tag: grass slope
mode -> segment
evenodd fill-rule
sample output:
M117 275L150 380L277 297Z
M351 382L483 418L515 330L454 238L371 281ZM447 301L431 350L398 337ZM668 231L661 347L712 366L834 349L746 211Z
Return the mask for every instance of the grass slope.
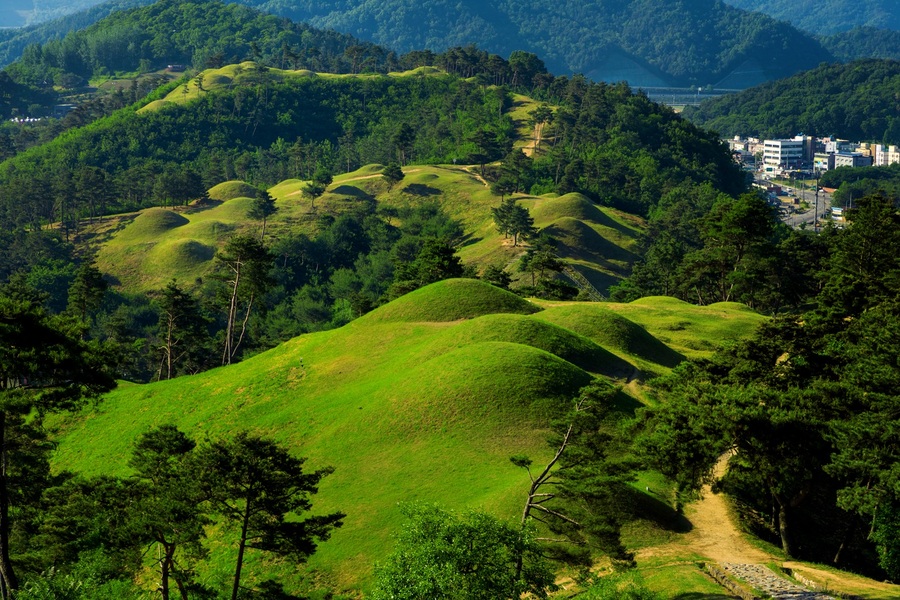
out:
M557 197L543 197L535 200L530 209L536 225L543 232L559 240L558 255L567 263L581 272L593 286L603 293L630 273L631 266L638 257L634 251L643 227L643 221L635 216L607 207L599 207L582 194L572 193Z
M380 176L382 165L369 165L353 172L336 176L325 194L316 201L315 212L302 191L305 181L291 178L268 189L279 209L267 222L267 241L296 231L314 235L320 215L338 215L372 199L382 206L396 208L434 202L463 225L466 236L458 252L464 261L482 270L489 265L503 266L513 273L524 248L498 234L490 210L500 202L469 167L446 165L404 167L405 179L389 193ZM261 224L247 218L255 188L241 181L228 181L209 189L210 200L185 207L149 209L129 215L120 215L96 226L97 266L130 292L161 289L172 277L188 284L213 272L215 252L236 232L258 234ZM556 197L521 196L519 202L531 211L537 224L560 241L559 254L566 262L578 269L602 292L628 274L635 256L632 252L643 225L640 219L615 210L597 206L579 193Z
M306 69L292 70L265 67L262 71L254 61L246 61L239 64L232 64L216 69L206 69L192 79L177 87L164 98L152 102L141 108L138 112L151 112L172 104L183 104L191 101L208 92L231 87L245 81L263 76L270 82L281 82L286 80L319 77L324 79L351 78L369 79L384 77L380 74L347 74L317 73ZM443 75L447 73L440 69L428 66L406 71L389 73L387 77L402 77L436 75Z
M672 358L637 325L616 325L631 330L636 341L607 346L600 326L589 327L592 314L610 321L618 311L640 317L649 311L643 305L552 305L538 306L476 280L450 280L418 290L337 330L305 335L241 363L194 376L148 385L123 385L96 408L57 424L56 466L89 474L127 472L126 460L135 437L156 425L173 422L198 438L223 436L245 428L275 438L308 458L311 469L332 464L336 472L325 480L314 504L319 511L344 510L347 524L322 546L306 568L255 559L249 564L251 578L275 571L299 588L308 576L344 590L366 587L374 561L384 557L401 522L398 503L413 500L435 501L453 507L478 507L512 518L518 513L527 478L507 461L511 454L528 453L539 462L550 455L544 441L549 418L567 408L570 397L596 374L618 376L658 353L665 361ZM707 312L730 316L729 331L740 331L732 321L741 321L746 329L759 318L753 313L720 306ZM724 338L711 316L704 332L716 339ZM212 580L224 576L225 562L207 567ZM685 320L699 319L704 310L685 305ZM448 319L442 311L461 304L463 298L469 301Z

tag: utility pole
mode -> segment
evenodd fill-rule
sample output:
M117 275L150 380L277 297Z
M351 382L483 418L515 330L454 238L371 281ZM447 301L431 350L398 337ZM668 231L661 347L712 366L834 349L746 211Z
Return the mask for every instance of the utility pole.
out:
M818 227L819 193L819 171L816 167L815 172L816 181L815 200L815 211L816 211L814 223L814 232L818 233Z

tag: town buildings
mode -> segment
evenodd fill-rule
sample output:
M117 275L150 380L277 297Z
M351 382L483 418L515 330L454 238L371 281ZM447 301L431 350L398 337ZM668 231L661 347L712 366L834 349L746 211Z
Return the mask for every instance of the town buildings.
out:
M726 141L737 159L745 165L755 164L757 170L768 176L779 176L792 171L817 171L822 172L844 166L858 167L865 166L884 166L900 163L900 146L855 142L832 138L817 138L799 135L789 139L772 139L762 140L737 136Z

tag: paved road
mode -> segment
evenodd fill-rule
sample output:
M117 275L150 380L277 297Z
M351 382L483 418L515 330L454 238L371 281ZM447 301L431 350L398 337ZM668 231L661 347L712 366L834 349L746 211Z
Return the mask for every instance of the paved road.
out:
M832 195L823 191L818 193L818 213L816 213L816 195L814 189L803 189L783 187L787 196L781 196L782 204L782 221L795 228L804 227L812 228L815 214L819 214L820 226L831 219L827 211L831 207ZM799 212L799 206L793 204L788 200L797 197L809 205L809 209Z

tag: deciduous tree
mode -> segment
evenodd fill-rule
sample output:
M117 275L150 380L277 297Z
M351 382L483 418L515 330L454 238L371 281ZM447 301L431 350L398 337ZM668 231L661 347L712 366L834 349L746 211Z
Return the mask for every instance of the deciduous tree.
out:
M547 592L556 589L553 570L543 557L541 547L534 539L531 528L506 523L485 513L471 512L456 514L432 505L412 504L401 507L408 520L397 538L397 546L385 563L376 566L376 584L372 595L374 600L418 600L424 598L439 598L453 600L517 600L525 594L539 598L547 598Z

